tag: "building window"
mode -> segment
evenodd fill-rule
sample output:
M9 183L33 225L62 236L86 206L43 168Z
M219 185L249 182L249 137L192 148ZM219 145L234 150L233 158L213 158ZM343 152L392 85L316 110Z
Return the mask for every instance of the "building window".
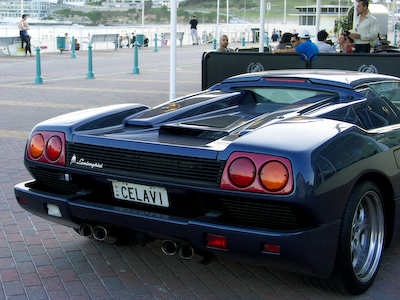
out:
M316 17L314 16L299 16L299 25L303 25L310 26L315 25L316 19Z

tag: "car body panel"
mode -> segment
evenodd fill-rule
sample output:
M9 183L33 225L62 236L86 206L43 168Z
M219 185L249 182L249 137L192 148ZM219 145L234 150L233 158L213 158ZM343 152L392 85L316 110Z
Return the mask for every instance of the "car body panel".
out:
M35 180L15 185L16 197L23 208L46 219L77 229L84 224L105 226L115 235L140 232L159 238L189 244L201 251L216 255L284 269L305 275L329 277L333 271L343 211L354 187L358 182L368 179L377 182L384 196L387 215L387 247L392 238L398 236L399 223L400 110L387 98L400 84L400 79L382 75L330 70L288 70L239 75L205 91L170 101L151 109L141 104L119 105L73 113L51 119L38 124L32 131L31 136L49 131L65 134L65 166L25 157L25 164ZM160 207L136 194L125 200L117 199L113 193L113 184L117 180L136 190L135 184L165 189L168 196L168 207ZM269 162L282 163L286 188L270 189L265 169ZM237 157L254 163L254 170L238 176L240 180L253 176L250 185L239 186L231 169ZM207 247L207 233L226 237L228 251ZM281 250L278 254L263 251L263 244L273 244ZM62 218L49 214L48 204L59 206ZM27 152L31 149L28 141Z

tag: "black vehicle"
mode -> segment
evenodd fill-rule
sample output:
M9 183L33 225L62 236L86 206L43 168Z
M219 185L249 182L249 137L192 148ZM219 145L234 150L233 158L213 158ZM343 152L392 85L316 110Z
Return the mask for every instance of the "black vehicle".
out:
M152 108L139 104L116 105L67 114L38 124L32 131L26 147L25 164L35 180L15 185L15 195L21 207L43 218L75 228L80 234L102 241L121 241L134 240L143 244L155 238L163 239L162 250L169 255L176 254L185 259L201 256L202 262L207 263L215 257L225 257L288 270L318 280L339 291L360 294L369 288L377 274L382 252L399 235L400 153L400 78L368 73L328 70L282 70L234 76L202 92L173 100Z

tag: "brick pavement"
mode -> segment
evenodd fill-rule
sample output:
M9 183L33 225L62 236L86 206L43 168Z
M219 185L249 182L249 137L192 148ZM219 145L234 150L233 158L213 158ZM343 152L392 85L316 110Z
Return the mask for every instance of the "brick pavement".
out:
M143 247L135 246L116 246L104 244L81 237L73 230L39 218L21 209L14 198L13 185L31 178L23 164L23 154L26 138L34 124L51 117L84 108L130 102L142 102L152 106L169 99L169 48L162 48L155 54L152 49L140 49L139 60L140 74L132 74L133 64L133 50L93 51L93 71L96 79L85 79L88 70L87 52L77 52L77 58L71 60L70 53L45 53L41 55L43 84L35 85L35 58L26 57L0 57L0 299L315 299L348 299L342 295L304 285L296 276L289 273L257 266L222 260L208 266L185 261L162 254L159 240ZM381 268L373 287L363 295L352 298L359 299L400 299L400 242L396 241L384 254ZM177 96L201 90L201 57L203 52L210 49L210 45L177 47Z

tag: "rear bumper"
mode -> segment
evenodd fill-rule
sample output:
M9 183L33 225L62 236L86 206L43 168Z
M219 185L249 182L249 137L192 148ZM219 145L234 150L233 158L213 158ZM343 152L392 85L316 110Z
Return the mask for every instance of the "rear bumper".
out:
M59 195L37 190L32 188L34 181L17 184L14 189L16 197L22 208L38 216L69 227L79 228L82 223L87 222L92 224L110 226L127 230L143 232L159 238L168 238L174 240L187 242L200 249L209 251L218 257L226 257L290 271L300 274L321 277L329 277L333 271L340 225L340 220L314 228L293 232L277 232L267 231L251 228L238 227L215 221L211 215L192 219L182 218L161 214L95 203L82 200L82 195L77 194L67 195ZM207 249L205 237L207 233L225 236L228 244L228 251ZM263 252L263 244L279 245L281 251L278 255ZM62 217L48 215L47 204L52 204L59 207ZM26 204L20 203L22 198Z

